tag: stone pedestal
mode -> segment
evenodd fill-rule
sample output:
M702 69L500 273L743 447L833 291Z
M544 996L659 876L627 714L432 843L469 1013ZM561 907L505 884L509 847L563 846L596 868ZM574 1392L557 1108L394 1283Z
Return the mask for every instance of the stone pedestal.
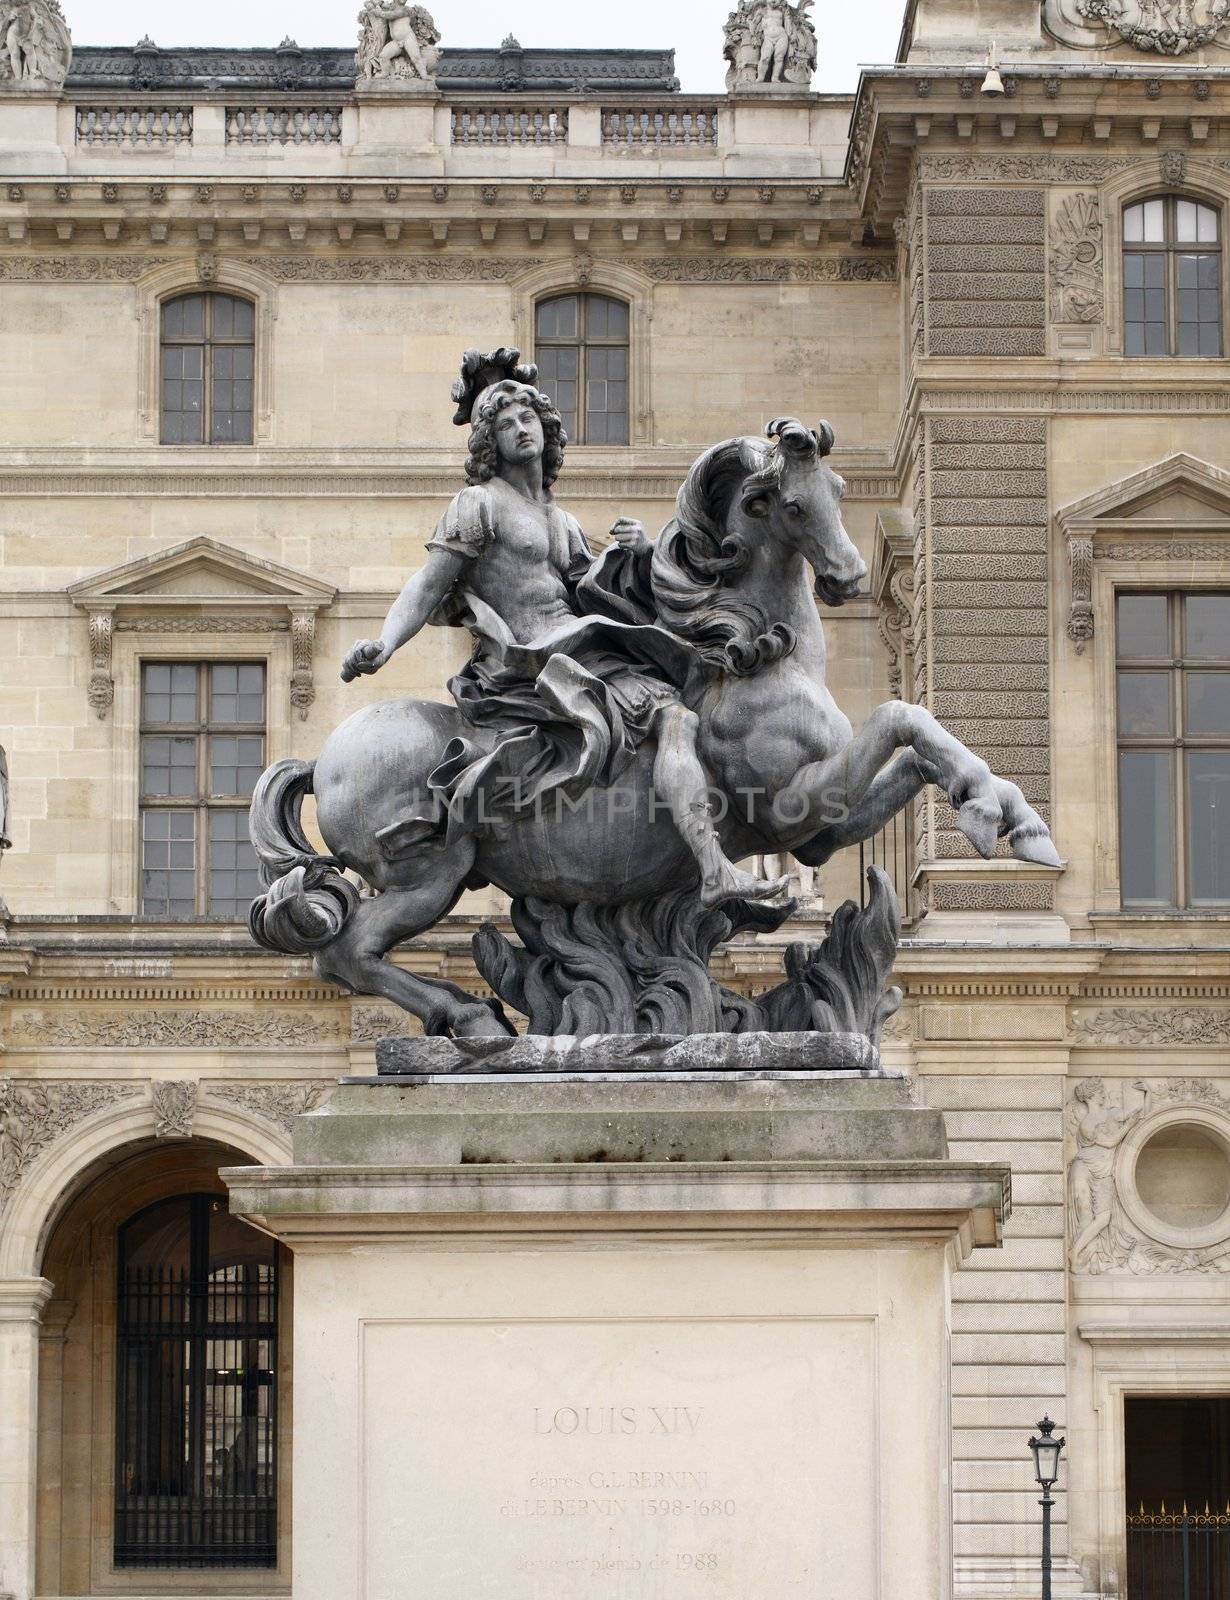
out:
M547 1083L528 1076L350 1080L323 1111L298 1120L291 1168L230 1170L231 1206L295 1250L295 1600L549 1600L591 1596L622 1600L936 1600L951 1593L948 1316L950 1272L973 1247L996 1245L1007 1202L1008 1168L948 1160L941 1116L914 1104L903 1080L760 1075L724 1082L589 1078L563 1072Z

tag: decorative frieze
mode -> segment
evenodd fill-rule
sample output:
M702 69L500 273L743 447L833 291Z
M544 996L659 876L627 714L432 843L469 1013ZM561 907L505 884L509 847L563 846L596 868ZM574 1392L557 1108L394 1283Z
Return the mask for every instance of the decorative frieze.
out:
M458 252L427 256L399 255L395 256L309 257L294 255L251 256L242 258L242 265L267 273L281 283L305 282L318 283L375 282L415 283L458 282L505 282L542 265L542 259L530 256L499 256L487 254L466 254Z
M787 258L713 255L709 256L652 257L634 260L635 267L656 281L683 283L894 283L897 277L896 255Z
M47 1148L77 1124L96 1113L137 1095L137 1084L78 1082L19 1083L9 1076L0 1076L0 1212L4 1209L32 1163Z
M269 1050L339 1043L345 1036L338 1018L289 1012L183 1009L160 1010L80 1011L69 1013L47 1010L18 1011L14 1016L8 1034L9 1047L47 1049L249 1049Z
M1142 1046L1172 1048L1215 1047L1230 1045L1230 1012L1190 1007L1144 1009L1118 1007L1075 1013L1071 1019L1070 1033L1073 1044L1087 1046Z
M1042 155L972 155L925 155L920 160L921 176L925 181L1018 182L1083 184L1100 183L1117 173L1139 165L1139 158L1131 156L1113 157Z

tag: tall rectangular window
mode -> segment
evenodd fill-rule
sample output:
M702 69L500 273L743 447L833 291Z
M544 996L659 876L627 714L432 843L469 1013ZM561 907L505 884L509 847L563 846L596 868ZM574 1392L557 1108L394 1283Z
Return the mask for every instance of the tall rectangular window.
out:
M255 308L249 301L225 294L201 292L180 296L163 304L161 336L161 439L164 444L252 444L253 436L255 338Z
M630 352L629 309L626 303L605 295L572 293L539 302L536 312L535 358L540 370L540 386L554 401L564 420L565 429L572 443L595 445L626 445L629 439L629 374Z
M1117 604L1117 672L1121 894L1124 907L1200 909L1230 906L1230 593L1120 593Z
M1163 196L1126 207L1123 214L1124 334L1127 356L1221 357L1222 353L1222 265L1220 213L1214 208L1180 196Z
M141 914L180 921L204 917L241 921L261 888L257 860L248 835L248 806L256 783L266 764L266 670L263 663L149 663L143 666L141 710Z

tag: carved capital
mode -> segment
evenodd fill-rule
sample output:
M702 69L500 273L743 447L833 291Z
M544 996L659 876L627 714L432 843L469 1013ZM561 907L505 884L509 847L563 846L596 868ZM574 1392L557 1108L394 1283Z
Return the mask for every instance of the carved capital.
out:
M1071 599L1067 629L1068 636L1073 641L1077 653L1081 654L1094 636L1095 628L1092 600L1093 540L1091 535L1068 534L1067 542L1071 580Z
M91 654L91 675L87 699L101 721L105 719L114 699L114 682L112 672L113 616L110 611L95 611L89 615L89 635Z

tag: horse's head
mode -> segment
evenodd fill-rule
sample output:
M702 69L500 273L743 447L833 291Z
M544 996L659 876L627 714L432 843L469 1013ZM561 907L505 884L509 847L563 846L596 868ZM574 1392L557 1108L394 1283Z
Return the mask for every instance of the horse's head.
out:
M711 448L695 464L678 494L676 517L656 544L651 580L659 619L676 634L694 643L709 666L743 675L755 673L795 648L796 630L786 613L790 586L783 585L781 569L801 555L816 573L816 592L827 604L840 605L855 595L867 569L843 527L840 510L843 482L824 462L835 440L827 422L815 433L792 419L774 421L765 439L735 438ZM801 569L798 580L806 597Z
M805 557L816 574L816 592L827 605L840 606L856 595L868 569L844 528L840 509L845 483L825 462L834 445L834 431L826 421L815 432L793 418L772 421L766 434L774 442L764 468L745 479L739 503L744 516L764 522L764 533Z

